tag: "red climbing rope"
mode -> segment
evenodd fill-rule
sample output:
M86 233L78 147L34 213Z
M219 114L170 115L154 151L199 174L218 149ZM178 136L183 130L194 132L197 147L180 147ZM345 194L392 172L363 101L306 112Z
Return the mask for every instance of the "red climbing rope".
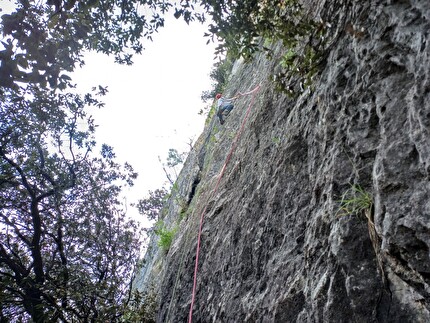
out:
M226 167L230 160L236 147L250 113L250 112L255 100L255 94L261 86L259 85L250 91L245 93L239 93L239 95L245 95L252 94L252 97L241 125L240 129L236 135L236 136L219 175L214 189L211 194L207 200L208 201L215 195L218 189L221 180L225 172ZM192 323L192 315L195 298L197 282L198 264L200 249L201 236L204 216L208 205L207 202L201 214L199 228L197 243L196 252L196 256L194 274L193 286L191 303L190 307L188 323Z

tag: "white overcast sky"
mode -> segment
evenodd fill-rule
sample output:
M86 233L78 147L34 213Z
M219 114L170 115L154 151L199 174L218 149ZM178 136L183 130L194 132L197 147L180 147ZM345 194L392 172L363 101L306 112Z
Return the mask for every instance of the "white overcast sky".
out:
M107 104L102 110L94 110L95 123L99 125L96 135L99 144L104 143L113 146L119 161L130 163L139 174L134 186L126 192L128 205L147 195L148 190L158 189L167 181L157 157L160 156L165 161L169 148L174 148L181 152L187 149L190 138L196 140L204 127L204 118L197 113L205 105L200 98L202 91L211 89L210 71L214 62L214 43L207 45L203 34L207 28L197 23L187 25L182 19L177 20L172 16L166 19L165 25L153 37L153 42L145 41L143 54L134 57L134 65L130 66L114 64L114 58L100 54L90 53L85 56L86 65L72 74L73 81L77 83L79 91L88 92L94 86L100 85L108 87L109 92L102 100ZM10 12L14 6L9 0L0 0L1 15ZM134 208L128 207L128 213L134 217L138 214Z
M99 84L108 87L109 93L104 97L105 107L95 112L95 123L99 125L97 132L98 143L106 143L113 146L119 161L129 162L139 174L134 187L127 191L127 202L132 203L147 195L148 190L160 188L167 180L157 156L160 156L164 162L169 148L175 148L180 152L186 150L190 139L196 140L203 129L205 119L197 113L205 105L200 98L202 91L211 89L210 71L214 62L214 44L207 45L203 35L205 28L196 23L189 26L184 22L171 17L153 38L153 43L146 41L142 55L136 56L132 66L113 64L113 58L98 54L88 54L85 59L86 65L81 69L76 71L72 77L82 91L89 91L91 87ZM128 211L133 214L137 211L129 207Z

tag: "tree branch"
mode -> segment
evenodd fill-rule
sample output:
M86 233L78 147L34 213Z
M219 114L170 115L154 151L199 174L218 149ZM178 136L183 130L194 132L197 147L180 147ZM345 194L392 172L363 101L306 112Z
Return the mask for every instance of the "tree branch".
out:
M41 219L40 214L38 208L38 204L41 199L35 198L31 203L31 213L34 233L33 234L33 238L31 242L31 252L33 260L33 267L35 274L36 278L36 282L43 283L44 281L43 260L41 252L41 248L40 243L42 231L41 224ZM53 190L52 192L51 196L53 194Z
M26 269L22 267L14 261L10 257L7 252L2 243L0 241L0 263L4 263L5 264L15 273L17 282L18 281L19 283L23 277L26 273Z
M21 240L22 241L29 247L31 246L31 242L22 234L20 230L15 223L12 223L6 215L0 214L0 217L3 218L5 224L8 226L12 227L14 230L14 231ZM9 242L9 239L8 240Z
M14 161L7 157L4 151L2 146L0 146L0 156L2 156L4 160L16 170L19 174L21 178L22 182L22 183L32 198L35 198L36 194L34 190L28 181L25 175L23 170L21 169L19 165L14 162Z

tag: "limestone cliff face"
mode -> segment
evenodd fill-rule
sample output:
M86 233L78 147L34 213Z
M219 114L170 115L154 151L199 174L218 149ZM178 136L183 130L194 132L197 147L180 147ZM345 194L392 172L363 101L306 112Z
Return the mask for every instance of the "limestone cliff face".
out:
M153 284L160 301L157 322L183 322L187 320L191 296L198 227L201 213L207 203L208 207L204 218L193 322L430 322L430 0L404 1L363 1L343 2L331 13L345 23L323 66L312 91L307 91L295 99L276 93L268 79L278 66L275 60L269 61L262 54L249 64L236 63L226 96L262 85L257 93L247 122L215 196L210 195L252 98L251 94L241 98L223 126L212 118L189 156L170 200L165 220L169 224L180 223L177 235L167 255L156 249L155 239L146 258L146 267L136 281L137 289ZM365 214L339 215L342 197L354 184L372 195L373 207ZM330 1L319 1L316 11L322 14Z

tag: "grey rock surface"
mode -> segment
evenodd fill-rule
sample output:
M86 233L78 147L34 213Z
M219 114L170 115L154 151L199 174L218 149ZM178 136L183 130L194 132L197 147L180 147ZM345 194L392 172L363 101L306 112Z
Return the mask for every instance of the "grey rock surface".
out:
M187 201L187 217L181 221L174 243L166 255L160 253L153 242L152 252L147 255L145 272L135 287L142 289L150 283L155 284L159 299L158 322L186 322L190 306L198 228L201 214L205 206L193 322L430 322L430 0L400 1L341 1L337 8L335 1L317 1L314 14L323 16L328 11L345 24L338 29L338 36L315 83L314 91L308 90L295 99L276 93L267 78L277 69L277 62L258 54L252 63L237 62L225 95L229 96L254 88L261 83L260 90L239 99L223 127L214 118L210 120L188 159L178 181L178 191L172 195L165 221L169 223L179 222L179 209L175 194ZM367 219L362 215L339 215L340 199L355 183L372 195L374 204L369 213L377 236L371 239ZM216 193L211 194L249 106L251 111Z

